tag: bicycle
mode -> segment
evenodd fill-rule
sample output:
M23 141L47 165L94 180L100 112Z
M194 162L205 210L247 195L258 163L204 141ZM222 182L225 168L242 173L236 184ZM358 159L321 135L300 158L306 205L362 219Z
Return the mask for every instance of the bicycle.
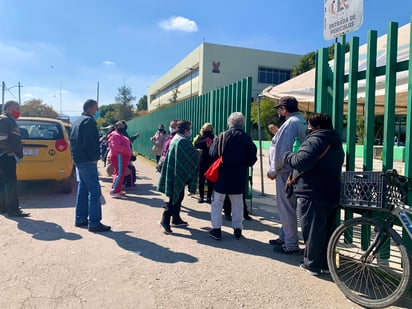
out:
M411 262L407 251L397 230L401 230L401 226L394 226L394 221L398 219L412 240L412 223L407 214L412 215L412 208L405 204L406 196L412 182L410 178L398 175L396 169L386 172L343 172L342 180L341 204L345 210L352 210L354 218L347 220L335 230L329 242L327 252L328 266L333 280L346 297L355 303L368 308L380 308L388 306L396 302L408 291L411 281Z

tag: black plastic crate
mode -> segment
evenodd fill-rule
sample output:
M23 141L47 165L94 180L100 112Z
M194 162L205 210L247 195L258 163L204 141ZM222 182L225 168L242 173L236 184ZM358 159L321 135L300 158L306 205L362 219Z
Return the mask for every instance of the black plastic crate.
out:
M384 172L371 172L373 171L361 172L348 171L342 173L341 194L341 205L348 207L377 208L390 208L396 204L403 203L406 197L405 193L392 183L386 183L383 178Z

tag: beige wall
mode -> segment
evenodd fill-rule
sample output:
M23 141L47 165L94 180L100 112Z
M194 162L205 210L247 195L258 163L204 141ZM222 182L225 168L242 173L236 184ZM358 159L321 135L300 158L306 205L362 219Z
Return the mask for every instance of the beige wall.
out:
M152 94L156 94L159 90L164 88L178 80L184 76L190 74L190 68L199 68L199 75L191 81L191 86L189 81L179 87L178 101L188 99L191 93L195 96L203 94L250 76L252 79L252 93L255 97L269 84L258 84L258 67L261 66L269 68L284 69L292 69L299 61L301 55L290 54L229 46L207 43L203 43L194 50L148 88L148 104L149 110L155 109L160 105L169 103L172 93L170 92L152 101ZM220 73L213 73L213 62L220 62L219 68Z

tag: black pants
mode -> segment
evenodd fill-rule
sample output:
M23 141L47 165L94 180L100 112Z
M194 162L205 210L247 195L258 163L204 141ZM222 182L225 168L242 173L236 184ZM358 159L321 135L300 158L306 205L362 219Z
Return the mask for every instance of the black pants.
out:
M327 269L327 246L330 238L335 228L335 220L338 207L332 204L319 201L315 201L310 198L299 197L297 200L298 214L299 212L303 239L305 243L304 258L304 264L314 271L318 272L322 269Z
M223 211L225 215L231 215L231 203L229 198L228 195L226 195L223 206ZM243 193L243 205L244 205L243 209L244 209L243 213L244 217L248 215L249 213L247 209L247 205L246 203L245 196Z
M0 212L14 212L18 211L19 207L19 202L17 192L16 160L15 160L14 156L2 155L0 158Z
M171 199L172 198L170 198L162 217L162 222L168 224L166 225L170 225L170 218L173 217L173 221L177 221L181 220L180 215L180 211L183 199L184 199L184 189L183 189L179 196L179 197L178 201L174 204L172 204Z
M204 176L204 174L208 168L201 165L199 171L198 188L199 192L199 196L200 198L204 198L204 188L206 181L207 181L207 188L208 186L207 195L207 199L210 199L212 195L214 187L214 183L210 181L205 180L207 179Z

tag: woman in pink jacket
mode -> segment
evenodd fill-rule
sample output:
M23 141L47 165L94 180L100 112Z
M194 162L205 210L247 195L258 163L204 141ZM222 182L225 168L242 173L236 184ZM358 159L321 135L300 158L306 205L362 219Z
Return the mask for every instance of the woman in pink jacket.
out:
M109 134L108 138L109 142L110 155L110 159L114 168L112 188L110 192L110 195L115 198L121 197L127 193L121 190L124 178L127 168L129 162L132 154L130 142L128 138L119 132L119 129L123 128L124 124L120 121L115 124L115 131Z

